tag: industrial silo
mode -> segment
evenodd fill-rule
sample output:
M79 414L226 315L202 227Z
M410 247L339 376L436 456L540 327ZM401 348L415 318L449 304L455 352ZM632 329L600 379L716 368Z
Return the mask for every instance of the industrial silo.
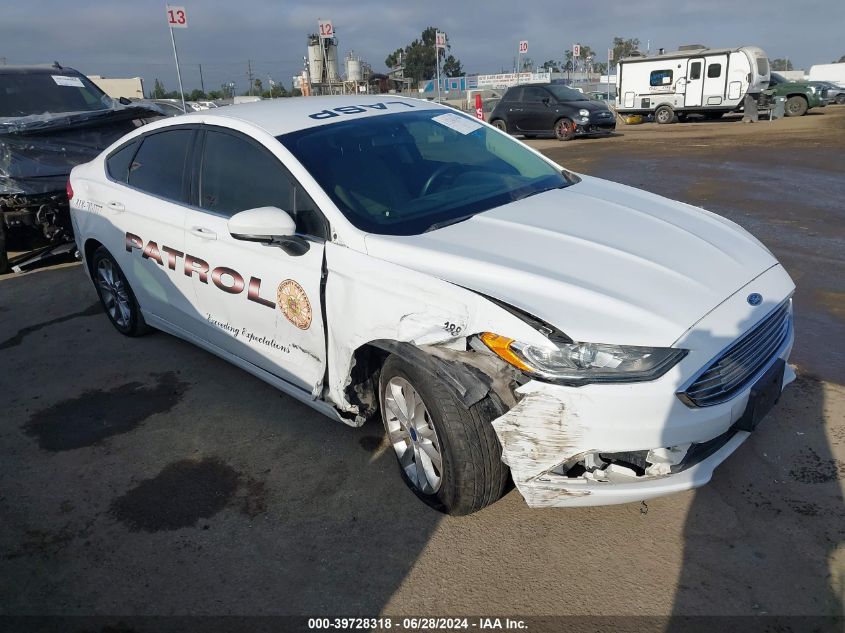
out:
M325 39L326 53L326 64L327 74L326 81L329 83L334 83L339 81L337 50L337 41L334 39Z
M346 77L347 81L352 81L359 82L363 80L362 69L360 58L357 57L350 53L346 59Z
M308 65L312 83L322 83L324 80L323 65L323 49L321 39L315 35L308 36Z

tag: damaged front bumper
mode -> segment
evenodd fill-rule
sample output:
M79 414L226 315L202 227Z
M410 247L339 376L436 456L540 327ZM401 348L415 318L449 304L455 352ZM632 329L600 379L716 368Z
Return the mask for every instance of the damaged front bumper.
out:
M760 420L749 400L753 386L773 372L780 380L780 390L795 379L795 373L786 363L794 341L791 314L785 321L783 340L764 365L732 398L711 406L694 406L677 395L683 387L731 343L748 332L748 315L752 313L745 301L745 292L740 292L707 315L676 344L680 348L689 349L689 354L660 379L638 383L592 384L576 387L532 380L515 390L520 402L492 423L502 447L503 461L511 468L512 479L530 507L562 507L618 504L638 501L698 487L708 482L714 471L749 435L749 413L755 423ZM767 292L767 296L783 296L782 274L778 269L755 280L755 286Z

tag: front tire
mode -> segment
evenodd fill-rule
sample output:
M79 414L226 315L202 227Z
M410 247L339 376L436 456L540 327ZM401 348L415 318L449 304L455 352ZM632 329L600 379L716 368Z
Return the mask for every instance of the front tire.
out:
M557 120L553 128L553 133L556 139L560 141L568 141L575 137L575 124L568 117Z
M787 99L785 106L785 116L789 117L798 116L803 116L809 108L808 103L806 98L798 95L793 95Z
M145 323L135 296L125 276L116 261L105 247L100 246L94 252L91 262L91 271L95 286L103 308L113 325L121 334L131 337L140 336L148 332L150 328Z
M675 120L675 114L673 110L670 106L666 105L662 105L656 109L655 114L655 119L658 124L672 124Z
M442 381L427 372L395 355L390 355L382 368L379 380L380 408L390 448L395 454L403 480L422 501L439 511L454 515L465 515L477 511L499 499L503 493L508 479L508 469L501 460L501 448L490 421L501 413L489 397L482 400L468 408L459 402Z

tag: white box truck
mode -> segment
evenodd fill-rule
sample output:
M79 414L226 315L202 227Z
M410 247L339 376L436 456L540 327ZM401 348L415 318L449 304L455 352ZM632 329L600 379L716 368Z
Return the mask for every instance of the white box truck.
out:
M808 75L808 80L813 81L825 81L833 83L841 87L845 88L845 63L832 63L830 64L819 64L811 66Z
M740 107L747 94L758 95L768 86L770 75L769 63L765 52L758 47L747 46L731 49L712 49L699 45L683 46L677 51L650 56L637 55L621 59L617 66L617 111L622 114L637 113L653 113L657 123L671 123L690 114L700 114L708 117L717 118Z

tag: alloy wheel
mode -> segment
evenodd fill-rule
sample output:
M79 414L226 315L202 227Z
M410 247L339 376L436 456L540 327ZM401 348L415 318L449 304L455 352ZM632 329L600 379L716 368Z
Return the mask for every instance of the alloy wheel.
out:
M125 282L110 260L104 258L97 263L97 282L105 309L116 324L122 328L129 328L131 313L131 305Z

